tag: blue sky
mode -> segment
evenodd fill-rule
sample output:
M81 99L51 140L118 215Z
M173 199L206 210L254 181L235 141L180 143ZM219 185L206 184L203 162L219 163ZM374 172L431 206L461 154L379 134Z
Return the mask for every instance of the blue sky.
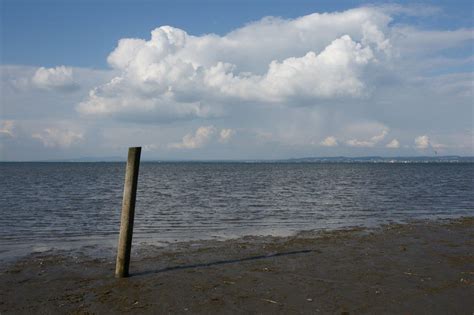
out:
M339 11L377 2L357 1L250 1L178 1L160 1L64 0L54 1L32 0L2 0L2 64L40 65L51 67L61 64L82 67L107 68L106 58L119 39L126 37L146 38L149 32L158 25L170 25L186 30L189 34L198 35L208 33L224 34L247 23L258 20L265 16L279 16L287 18L293 18L315 12L326 12ZM428 5L442 9L443 14L422 19L403 19L424 28L435 28L452 29L471 26L473 17L473 1L425 1L416 3L420 5ZM414 1L398 1L385 3L410 4ZM94 47L85 51L84 47Z
M471 1L387 2L333 1L15 1L1 0L1 63L0 160L19 160L120 155L128 145L143 145L149 157L166 159L275 158L340 155L431 155L435 153L472 155L473 37L473 5ZM149 33L156 29L154 38Z

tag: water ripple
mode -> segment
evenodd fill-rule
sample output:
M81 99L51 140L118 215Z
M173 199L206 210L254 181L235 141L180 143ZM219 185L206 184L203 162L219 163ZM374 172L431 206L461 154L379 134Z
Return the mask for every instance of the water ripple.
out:
M250 164L228 163L141 163L134 234L138 239L197 239L215 236L273 233L355 225L369 225L418 218L453 217L474 214L474 164L288 164L270 163ZM0 163L0 244L10 244L14 242L36 242L50 240L72 240L87 237L116 237L118 231L125 164L121 163Z

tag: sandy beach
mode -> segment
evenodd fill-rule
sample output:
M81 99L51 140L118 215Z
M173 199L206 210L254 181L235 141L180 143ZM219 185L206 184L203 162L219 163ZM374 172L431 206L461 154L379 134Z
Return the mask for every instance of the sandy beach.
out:
M185 242L166 247L152 247L142 250L132 258L130 278L114 279L114 257L102 258L51 252L32 254L2 268L0 286L0 314L63 313L84 314L129 313L228 313L303 314L328 313L334 314L387 313L418 314L473 314L474 307L474 217L452 220L421 221L404 224L387 225L374 229L359 228L325 232L303 232L293 237L247 237L224 241Z

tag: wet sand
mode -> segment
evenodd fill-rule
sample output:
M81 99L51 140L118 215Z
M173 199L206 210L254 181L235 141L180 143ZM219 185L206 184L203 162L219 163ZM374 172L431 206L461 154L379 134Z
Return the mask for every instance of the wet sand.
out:
M305 232L293 237L246 237L234 240L179 243L171 246L142 249L132 257L130 279L114 279L114 257L103 259L61 252L32 254L2 269L0 285L0 314L62 313L84 314L135 313L206 313L325 314L395 313L410 314L474 314L474 217L454 220L424 221L398 225L388 225L375 229L353 229L325 232Z

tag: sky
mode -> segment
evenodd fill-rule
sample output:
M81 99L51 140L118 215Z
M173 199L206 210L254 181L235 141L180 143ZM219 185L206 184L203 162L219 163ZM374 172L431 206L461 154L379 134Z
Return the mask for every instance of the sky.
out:
M474 9L472 1L373 2L351 1L118 1L65 0L60 1L0 0L0 161L19 161L69 159L88 157L125 157L129 146L143 146L143 159L176 160L268 159L335 156L367 156L474 155L473 125L474 83Z

